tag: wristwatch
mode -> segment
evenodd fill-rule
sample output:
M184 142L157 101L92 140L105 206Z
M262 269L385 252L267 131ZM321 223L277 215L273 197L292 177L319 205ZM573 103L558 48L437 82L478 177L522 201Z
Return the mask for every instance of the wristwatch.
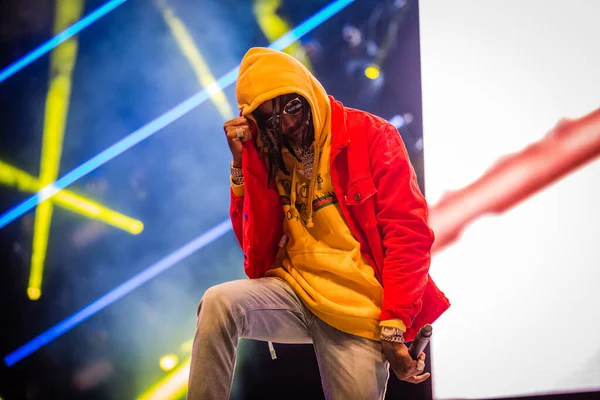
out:
M381 332L380 339L383 341L398 343L404 343L403 331L397 328L384 326L382 327L381 328Z

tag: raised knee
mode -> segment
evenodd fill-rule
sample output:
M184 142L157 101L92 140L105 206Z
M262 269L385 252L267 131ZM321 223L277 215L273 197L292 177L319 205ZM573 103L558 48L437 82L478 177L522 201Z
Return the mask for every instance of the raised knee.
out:
M206 290L199 304L197 316L197 334L204 338L213 336L218 337L224 332L228 332L229 335L233 335L241 329L238 326L238 317L240 313L236 305L236 301L232 291L224 284L214 286Z
M203 310L210 313L233 313L237 302L236 299L236 291L232 289L230 283L225 283L223 284L215 285L206 290L200 302L198 310L198 314Z

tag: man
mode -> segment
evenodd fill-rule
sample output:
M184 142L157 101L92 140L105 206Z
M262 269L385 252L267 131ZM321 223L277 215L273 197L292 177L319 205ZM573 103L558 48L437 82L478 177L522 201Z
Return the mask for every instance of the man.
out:
M302 64L284 53L264 48L253 48L245 55L240 68L236 94L242 116L225 123L225 131L233 157L231 165L231 217L234 231L244 252L244 268L250 279L225 283L208 289L200 302L190 373L188 399L225 399L229 397L238 341L242 337L281 343L313 343L327 399L383 399L390 366L399 379L419 384L430 376L423 373L425 354L413 361L404 342L412 340L420 327L437 319L449 306L449 302L429 277L430 250L434 237L427 224L427 205L418 188L415 174L397 130L385 120L364 112L347 108L327 95L323 87Z

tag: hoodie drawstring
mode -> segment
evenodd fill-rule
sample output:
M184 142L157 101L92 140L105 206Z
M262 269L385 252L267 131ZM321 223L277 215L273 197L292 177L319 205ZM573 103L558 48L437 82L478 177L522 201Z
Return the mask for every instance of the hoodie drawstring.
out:
M313 220L313 199L314 199L317 182L318 171L320 170L320 164L319 166L321 147L316 142L314 145L315 149L313 175L310 180L309 187L308 199L307 204L307 214L308 212L306 227L311 229L314 225Z

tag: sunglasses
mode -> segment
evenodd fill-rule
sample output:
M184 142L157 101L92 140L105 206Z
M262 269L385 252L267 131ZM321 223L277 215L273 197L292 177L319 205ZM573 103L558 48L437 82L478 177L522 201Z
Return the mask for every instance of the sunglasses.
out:
M295 115L299 113L303 108L303 104L300 98L296 97L288 102L283 108L282 114L275 113L275 115L267 119L266 122L267 126L275 127L279 123L279 119L284 115Z

